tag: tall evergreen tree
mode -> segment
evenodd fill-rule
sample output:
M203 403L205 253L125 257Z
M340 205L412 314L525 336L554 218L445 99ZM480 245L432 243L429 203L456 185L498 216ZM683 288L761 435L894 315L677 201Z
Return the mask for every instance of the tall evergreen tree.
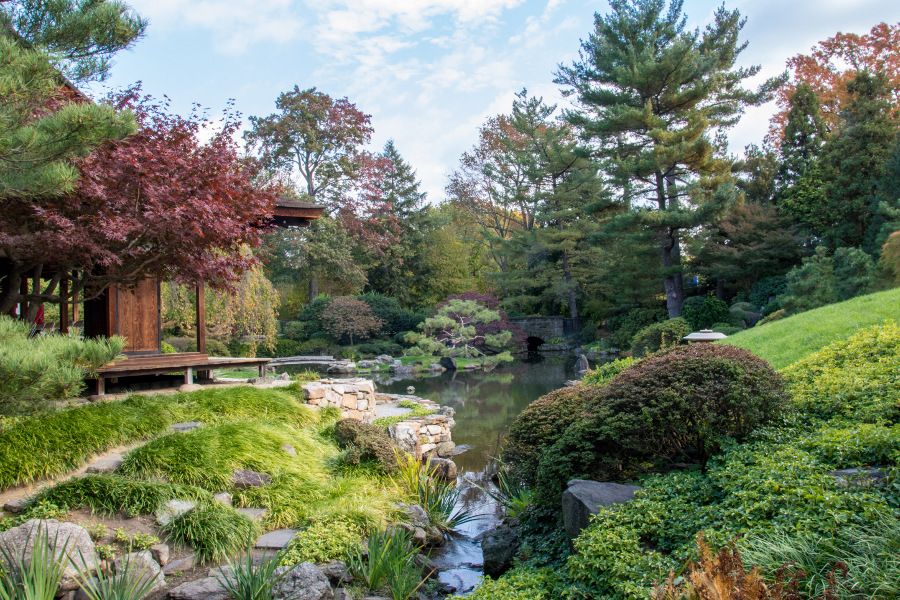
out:
M848 86L850 99L841 115L841 120L833 139L826 145L823 155L823 172L825 183L827 229L821 231L831 249L842 247L861 247L868 239L867 250L876 257L879 249L876 243L880 223L872 224L879 205L878 186L883 177L898 130L898 123L892 114L893 105L883 76L861 71Z
M395 217L399 229L396 243L385 249L384 253L368 271L368 288L393 297L408 306L416 303L421 299L416 297L416 292L424 286L431 275L424 260L423 246L426 242L431 223L425 210L426 193L422 191L414 169L401 155L393 141L389 139L380 155L390 163L387 174L381 182L381 195Z
M746 107L766 102L783 78L769 79L754 92L744 88L741 83L759 73L759 67L739 68L734 65L746 45L737 41L744 23L738 12L719 8L705 30L687 30L681 0L611 0L608 15L595 14L595 29L583 44L580 59L570 66L560 68L557 79L579 101L579 109L568 113L569 122L578 127L605 161L614 181L628 182L627 198L633 208L623 217L653 231L664 268L663 286L669 316L679 316L684 298L681 245L685 230L707 223L736 196L729 163L713 141L715 134L735 124Z

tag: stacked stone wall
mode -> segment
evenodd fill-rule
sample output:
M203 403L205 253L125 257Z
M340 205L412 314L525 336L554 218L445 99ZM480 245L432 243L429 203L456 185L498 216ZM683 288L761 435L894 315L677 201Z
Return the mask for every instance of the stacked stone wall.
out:
M372 381L359 378L351 379L326 379L302 385L305 399L308 404L322 408L329 407L337 407L341 412L342 418L351 418L370 424L376 417L376 401L374 385Z

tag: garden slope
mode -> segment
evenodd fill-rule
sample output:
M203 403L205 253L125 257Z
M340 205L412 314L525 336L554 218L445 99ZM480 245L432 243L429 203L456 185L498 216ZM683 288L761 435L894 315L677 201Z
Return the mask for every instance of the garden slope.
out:
M848 338L858 330L890 320L900 321L900 288L867 295L805 312L780 320L740 332L728 338L724 343L747 349L770 362L774 368L781 369L817 351L830 343Z

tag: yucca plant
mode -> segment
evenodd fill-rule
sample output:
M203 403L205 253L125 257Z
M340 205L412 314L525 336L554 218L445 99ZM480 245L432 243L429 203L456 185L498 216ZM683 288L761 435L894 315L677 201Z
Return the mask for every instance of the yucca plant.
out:
M93 569L85 568L86 562L81 556L81 566L75 566L78 570L76 577L83 593L91 600L141 600L152 592L157 583L155 575L148 569L139 567L131 561L130 555L126 555L122 562L115 568L113 572L105 573L99 568L94 575Z
M495 481L497 487L485 486L477 486L496 502L503 507L508 517L517 518L533 503L533 491L526 487L522 481L510 474L502 463L498 463Z
M53 600L57 593L67 564L59 557L64 555L68 544L66 539L60 547L58 536L51 540L48 532L45 527L39 526L33 540L30 552L25 548L11 548L7 545L0 546L0 558L2 558L3 567L0 573L0 600Z
M268 559L256 564L250 549L229 563L229 568L226 573L217 575L217 578L233 600L272 600L274 588L285 575L276 573L279 563L278 557Z

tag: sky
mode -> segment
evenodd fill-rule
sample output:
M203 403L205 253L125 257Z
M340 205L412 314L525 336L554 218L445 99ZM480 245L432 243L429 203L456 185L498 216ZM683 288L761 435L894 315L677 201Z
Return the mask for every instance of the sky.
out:
M606 0L130 0L129 4L150 21L146 35L132 48L116 56L111 79L90 89L96 94L142 81L144 91L156 96L168 95L175 110L187 113L195 101L215 114L232 98L243 116L272 114L276 95L295 86L314 87L336 97L346 96L371 117L375 130L371 148L376 151L390 138L416 170L431 203L442 200L448 176L458 164L459 156L476 142L479 127L489 116L509 112L514 94L523 88L552 102L563 101L553 78L559 64L569 64L577 57L580 42L592 29L594 13L608 10ZM739 64L762 66L758 81L784 71L786 60L839 31L863 33L880 21L900 22L900 0L726 0L727 8L738 8L747 19L743 39L750 42ZM762 140L774 105L751 108L729 136L732 151L739 152L746 144ZM685 0L690 26L704 26L720 2L712 0Z

